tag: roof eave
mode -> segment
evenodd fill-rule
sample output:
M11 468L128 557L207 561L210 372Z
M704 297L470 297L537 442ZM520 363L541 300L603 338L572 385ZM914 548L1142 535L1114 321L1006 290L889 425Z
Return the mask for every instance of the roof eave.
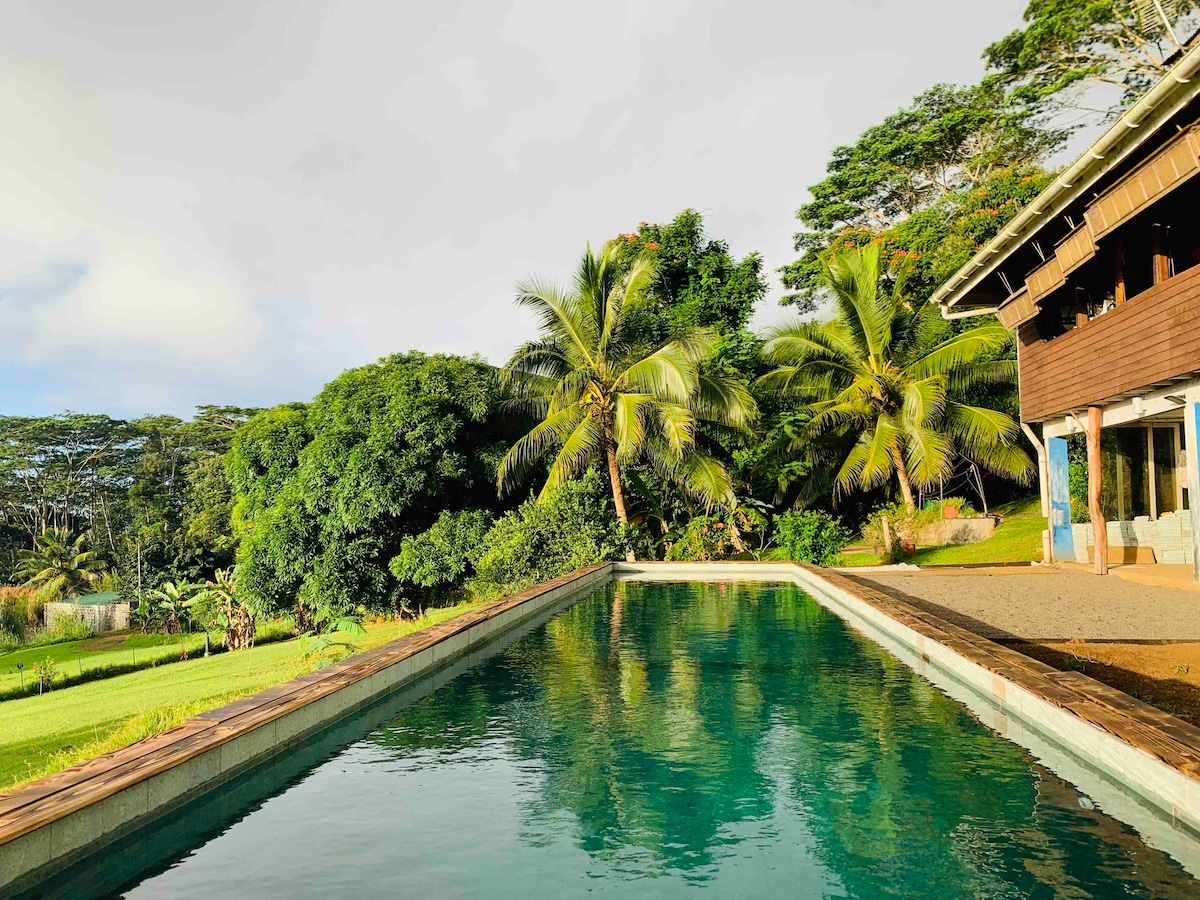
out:
M985 278L992 274L1011 252L1034 236L1044 222L1061 214L1104 174L1123 160L1200 94L1200 81L1195 80L1200 68L1200 44L1186 53L1170 71L1127 111L1088 149L994 238L932 295L931 301L947 309L957 304Z

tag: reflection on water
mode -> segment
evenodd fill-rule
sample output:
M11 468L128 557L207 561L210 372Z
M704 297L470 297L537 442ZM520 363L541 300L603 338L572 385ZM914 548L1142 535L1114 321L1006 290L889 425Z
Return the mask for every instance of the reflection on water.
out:
M632 896L676 896L707 886L722 896L980 897L1194 897L1197 888L1170 858L1148 847L1017 747L989 733L963 709L792 586L617 584L581 602L372 732L130 894L175 897L385 895L500 897L569 896L599 892Z

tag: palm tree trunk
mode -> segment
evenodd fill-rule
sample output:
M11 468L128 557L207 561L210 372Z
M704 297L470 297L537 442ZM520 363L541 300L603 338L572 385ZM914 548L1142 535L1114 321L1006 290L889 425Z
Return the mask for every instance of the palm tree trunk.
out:
M896 465L896 472L902 498L906 508L910 511L915 511L916 507L913 494L911 483L902 460L897 460Z
M606 421L604 428L606 454L615 509L618 519L622 525L628 525L628 518L625 505L616 450L615 442L613 438L611 425ZM630 562L637 561L632 546L627 546L626 553L626 560Z

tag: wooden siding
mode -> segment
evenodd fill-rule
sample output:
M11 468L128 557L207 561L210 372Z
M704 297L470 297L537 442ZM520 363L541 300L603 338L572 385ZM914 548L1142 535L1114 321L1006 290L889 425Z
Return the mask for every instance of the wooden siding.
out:
M1000 322L1011 331L1016 329L1018 325L1034 317L1038 312L1038 308L1030 298L1028 290L1024 286L1012 295L998 311L997 316Z
M1198 135L1194 128L1177 136L1154 155L1094 201L1085 212L1085 221L1093 239L1098 240L1200 171L1200 159L1198 155Z
M1058 261L1063 275L1068 275L1095 255L1097 248L1087 224L1079 226L1073 231L1056 246L1055 255Z
M1024 421L1037 421L1075 409L1095 404L1200 370L1200 265L1148 290L1103 315L1048 341L1039 339L1033 321L1021 325L1018 330L1021 414Z

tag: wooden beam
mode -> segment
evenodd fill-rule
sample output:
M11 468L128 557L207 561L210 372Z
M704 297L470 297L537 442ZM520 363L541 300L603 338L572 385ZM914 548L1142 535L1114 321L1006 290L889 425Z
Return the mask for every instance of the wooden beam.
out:
M1153 284L1157 285L1170 278L1170 260L1167 251L1166 228L1159 224L1154 224L1152 228L1153 280Z
M1088 491L1089 510L1094 534L1094 570L1096 574L1107 575L1109 570L1108 563L1108 553L1107 530L1101 504L1102 472L1101 455L1101 407L1092 405L1088 410L1087 433Z
M1153 426L1149 424L1146 428L1147 456L1148 462L1147 468L1148 478L1149 513L1151 520L1156 520L1158 516L1157 487L1155 475L1153 432Z

